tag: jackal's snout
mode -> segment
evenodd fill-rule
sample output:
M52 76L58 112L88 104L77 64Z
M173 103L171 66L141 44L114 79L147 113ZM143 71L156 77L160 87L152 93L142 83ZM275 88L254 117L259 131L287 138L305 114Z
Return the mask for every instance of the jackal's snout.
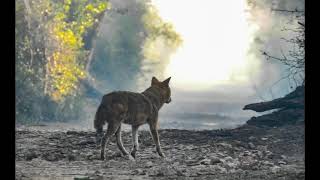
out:
M169 97L169 99L165 102L168 104L172 101L171 97Z

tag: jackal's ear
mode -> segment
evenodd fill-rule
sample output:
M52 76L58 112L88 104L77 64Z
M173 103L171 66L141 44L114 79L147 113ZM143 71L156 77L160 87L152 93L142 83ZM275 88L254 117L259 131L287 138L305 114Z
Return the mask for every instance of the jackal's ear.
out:
M155 77L152 77L152 81L151 85L154 85L159 84L159 80Z
M171 77L168 78L162 82L163 84L168 85L169 85L169 84Z

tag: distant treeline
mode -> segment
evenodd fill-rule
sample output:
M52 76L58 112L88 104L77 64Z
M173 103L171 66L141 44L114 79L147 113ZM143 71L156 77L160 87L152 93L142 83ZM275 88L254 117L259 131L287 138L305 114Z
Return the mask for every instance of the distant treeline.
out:
M169 59L170 54L174 52L182 42L181 38L174 30L172 25L162 20L153 6L147 1L137 0L114 3L104 0L16 0L16 21L15 32L16 40L15 44L16 48L16 122L23 123L45 121L62 121L77 120L84 116L85 111L91 98L99 99L102 93L112 89L134 88L145 75L151 71L161 74L161 68ZM162 50L165 46L166 56L160 55Z

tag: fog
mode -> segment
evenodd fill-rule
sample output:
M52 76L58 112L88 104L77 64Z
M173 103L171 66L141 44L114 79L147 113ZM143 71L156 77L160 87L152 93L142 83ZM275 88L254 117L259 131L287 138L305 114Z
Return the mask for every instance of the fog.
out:
M281 29L285 27L294 27L296 23L291 14L277 13L270 9L295 9L304 10L304 1L292 0L270 1L264 0L254 1L245 1L235 6L239 0L218 1L206 0L197 1L191 6L187 2L179 0L166 0L152 1L158 9L161 17L175 26L177 33L181 34L184 41L182 47L176 52L169 52L162 61L153 64L140 57L141 45L144 40L144 36L139 36L143 30L140 20L144 10L139 8L139 4L144 2L138 0L134 1L111 1L114 8L127 9L128 14L110 13L106 15L102 23L97 41L95 54L93 62L97 63L91 70L97 81L97 86L102 93L106 93L116 90L127 90L140 92L150 86L152 76L157 76L161 81L171 75L172 103L164 105L160 112L160 122L161 128L195 129L210 129L233 128L245 123L250 117L263 114L250 111L243 111L242 108L247 104L281 97L293 90L289 81L285 80L275 84L285 73L285 67L276 61L267 61L261 54L262 50L279 57L281 50L286 53L291 47L280 39L289 38L295 35ZM88 116L84 118L84 126L92 129L93 118L98 102L87 108ZM122 49L129 51L135 48L133 53L128 52L126 56L121 58L126 53L111 53L111 49L115 51L120 51L115 44L126 44L126 40L131 42ZM237 15L232 12L238 11L240 24L236 19ZM165 53L169 50L162 50L160 45L158 51ZM147 72L143 69L147 66L151 67ZM99 59L106 64L97 64ZM211 19L210 15L219 16ZM218 14L212 12L220 10ZM181 22L184 17L187 21ZM242 30L236 28L242 27Z

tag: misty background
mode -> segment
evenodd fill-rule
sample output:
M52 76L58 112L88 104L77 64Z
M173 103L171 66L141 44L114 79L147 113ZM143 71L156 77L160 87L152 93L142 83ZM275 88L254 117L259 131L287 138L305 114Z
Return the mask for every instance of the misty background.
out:
M265 50L276 56L280 56L280 48L285 52L292 48L280 38L289 38L294 35L286 31L282 31L283 27L294 26L289 22L294 21L291 14L271 12L271 9L295 9L304 10L304 1L293 0L271 1L262 0L252 2L251 7L249 11L251 15L248 19L249 24L260 27L254 34L254 41L250 44L250 48L248 54L248 58L252 58L260 64L256 74L252 74L250 83L243 85L224 85L203 91L191 91L187 89L172 88L172 103L164 106L160 113L160 123L162 128L210 129L229 128L233 128L243 124L252 116L262 115L258 113L242 110L243 106L247 104L281 97L292 91L290 82L285 80L274 85L285 73L286 67L278 62L272 61L267 61L261 54L261 50ZM128 89L132 91L142 91L150 85L151 78L154 74L151 72L144 72L142 66L147 66L143 64L137 67L133 61L129 66L123 61L119 61L124 64L119 64L115 67L108 65L104 67L101 73L97 71L92 73L96 74L100 73L101 81L105 81L104 86L107 91ZM133 38L139 36L139 28L138 24L131 24L130 28L124 28L119 26L124 25L119 21L133 18L135 11L132 5L128 1L116 2L111 1L113 5L122 9L128 9L128 15L115 14L107 15L103 21L100 31L101 34L98 43L111 44L112 39L117 39L119 35L123 38ZM106 48L102 49L103 46L99 44L99 48L95 54L95 58L108 58L108 54ZM141 85L136 83L136 76L146 76L145 83ZM113 72L101 78L102 74L111 70ZM174 86L175 77L172 77L171 86ZM120 31L126 31L127 35L122 36ZM112 31L118 33L109 36ZM229 2L231 7L232 1ZM111 79L111 74L114 79Z
M209 129L232 128L242 125L253 116L257 116L262 114L251 111L243 111L242 109L246 104L279 98L294 90L295 86L292 82L286 80L275 83L285 75L287 67L275 61L267 61L260 51L267 51L275 56L281 56L281 50L286 53L292 48L280 38L289 38L295 35L289 31L283 31L284 27L293 27L297 24L295 18L289 13L281 13L272 11L272 9L295 9L304 10L304 1L298 0L259 0L255 1L247 0L248 8L243 10L248 13L247 22L254 30L251 34L251 40L246 56L252 66L247 73L249 80L243 83L234 83L218 84L204 90L194 90L185 86L176 86L175 81L175 76L166 73L166 69L171 61L171 57L179 50L166 45L163 39L159 38L153 41L153 51L160 52L157 58L149 60L143 50L148 37L143 18L146 13L146 4L153 2L139 0L125 1L111 0L112 9L104 14L99 26L97 36L92 43L93 50L92 61L89 71L94 83L95 90L87 90L83 92L86 96L83 106L81 115L77 120L70 123L70 127L77 127L93 129L93 117L103 95L113 91L124 90L128 91L141 92L150 86L152 76L156 76L159 80L164 80L168 76L172 76L170 84L172 97L172 103L164 105L160 112L160 128L194 129ZM181 6L176 7L178 14L180 8L184 8L183 1L175 0L180 2ZM219 7L219 1L216 1L212 11ZM222 19L229 14L226 8L225 13L220 15ZM201 13L201 9L190 12L190 17L194 13ZM218 29L224 24L216 24ZM232 7L233 0L228 0ZM193 22L190 18L190 27ZM159 14L161 18L161 8ZM130 128L125 125L125 129Z

